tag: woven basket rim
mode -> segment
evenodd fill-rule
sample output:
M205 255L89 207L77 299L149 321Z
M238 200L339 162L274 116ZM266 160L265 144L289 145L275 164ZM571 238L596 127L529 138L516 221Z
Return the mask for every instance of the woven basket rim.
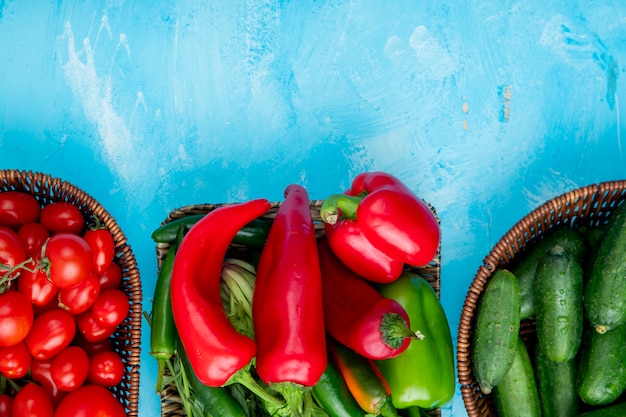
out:
M498 241L484 258L475 275L468 289L463 306L457 334L457 370L463 401L469 417L488 416L496 416L489 395L482 394L473 376L471 364L471 342L474 313L486 284L495 271L515 261L515 256L521 253L554 228L583 225L593 227L605 223L615 207L626 199L626 180L616 180L587 185L561 194L545 202L531 211L514 224ZM534 331L534 324L527 321L521 325L524 332Z
M180 398L177 390L173 382L166 386L161 397L161 417L177 417L186 415L180 403ZM182 206L172 210L161 223L162 226L173 221L190 215L207 213L222 206L230 205L236 203L202 203ZM427 265L422 267L416 268L411 267L410 269L418 272L429 282L439 298L441 289L441 240L439 247L432 261ZM323 200L310 200L310 205L316 233L318 237L324 234L324 225L319 213ZM170 243L157 243L156 248L157 262L159 271L170 246ZM270 209L265 215L261 216L267 219L271 219L275 217L276 211L282 203L280 202L270 202ZM426 412L433 417L439 417L441 414L441 409L437 408ZM439 223L440 221L435 208L429 203L425 202L429 207Z
M129 298L131 305L129 316L118 328L113 339L113 348L120 353L125 363L125 373L122 383L110 389L125 408L128 416L133 417L138 416L138 402L139 394L141 341L142 305L142 291L141 280L135 257L125 235L118 224L108 211L94 198L88 193L71 183L62 179L43 172L12 169L0 170L0 193L12 190L23 191L35 196L42 206L55 201L69 201L78 207L88 221L89 217L97 217L106 228L112 233L115 243L115 260L122 268L122 286Z

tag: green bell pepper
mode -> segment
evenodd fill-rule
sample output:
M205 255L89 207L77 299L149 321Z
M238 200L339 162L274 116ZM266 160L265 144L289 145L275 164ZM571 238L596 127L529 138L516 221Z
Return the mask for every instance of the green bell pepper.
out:
M415 406L425 409L432 409L442 406L452 399L456 387L454 365L454 356L451 333L446 315L432 286L420 275L406 271L397 280L390 283L376 286L382 295L395 300L401 304L407 312L412 330L419 331L425 336L423 340L412 340L407 350L394 358L376 361L377 366L390 386L393 405L400 410Z

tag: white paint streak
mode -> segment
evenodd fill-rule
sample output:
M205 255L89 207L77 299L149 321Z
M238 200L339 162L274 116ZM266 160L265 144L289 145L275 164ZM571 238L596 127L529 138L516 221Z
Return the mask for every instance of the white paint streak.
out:
M123 117L118 114L113 104L113 95L110 76L98 74L95 63L93 49L89 38L84 38L82 54L85 60L80 59L81 53L76 49L74 34L70 23L66 22L63 35L67 43L68 59L62 66L66 81L74 94L83 107L87 119L95 124L100 135L105 155L110 163L124 180L131 182L135 172L145 172L139 164L148 159L142 158L129 158L128 156L138 152L142 152L141 145L131 133ZM143 102L143 96L140 92L138 99ZM141 177L136 179L142 181Z
M455 66L454 61L448 51L443 48L439 42L428 30L425 26L417 26L413 32L409 39L409 46L414 50L423 74L426 78L439 80L452 74L455 70Z

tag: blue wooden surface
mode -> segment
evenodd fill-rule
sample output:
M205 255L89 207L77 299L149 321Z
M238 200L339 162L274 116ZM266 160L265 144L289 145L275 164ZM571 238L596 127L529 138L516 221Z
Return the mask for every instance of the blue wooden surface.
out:
M258 197L280 200L286 184L301 183L315 200L347 187L354 174L366 170L385 170L397 176L437 209L442 225L442 299L455 337L466 291L481 261L496 241L523 215L553 196L587 184L626 177L622 140L626 132L622 125L626 50L626 10L621 1L429 1L242 1L70 1L0 0L0 167L42 171L71 182L93 195L112 213L126 234L137 258L143 281L144 308L149 310L157 272L155 250L149 234L173 208L189 204L231 202ZM144 326L141 378L140 416L159 415L158 397L154 393L155 365L148 353L149 338ZM443 416L466 416L458 390L452 403L443 408Z

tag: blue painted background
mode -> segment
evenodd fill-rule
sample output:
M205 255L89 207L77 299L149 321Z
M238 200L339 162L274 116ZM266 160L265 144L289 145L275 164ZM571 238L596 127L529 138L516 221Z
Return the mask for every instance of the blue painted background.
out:
M437 209L442 225L442 300L455 336L467 287L489 249L518 219L549 198L587 184L626 177L622 138L626 133L620 101L626 94L626 10L621 1L500 1L490 0L434 1L401 0L303 1L238 0L226 1L72 1L0 0L0 167L42 171L66 180L89 192L111 212L126 233L137 259L143 280L144 307L149 310L157 272L155 250L149 234L171 210L182 205L241 201L259 196L279 201L288 183L305 184L312 199L323 199L329 194L346 188L355 174L365 170L385 170L397 176ZM154 394L155 366L147 352L149 339L144 327L140 405L140 416L158 416L158 397ZM443 416L466 416L459 393L443 412Z

